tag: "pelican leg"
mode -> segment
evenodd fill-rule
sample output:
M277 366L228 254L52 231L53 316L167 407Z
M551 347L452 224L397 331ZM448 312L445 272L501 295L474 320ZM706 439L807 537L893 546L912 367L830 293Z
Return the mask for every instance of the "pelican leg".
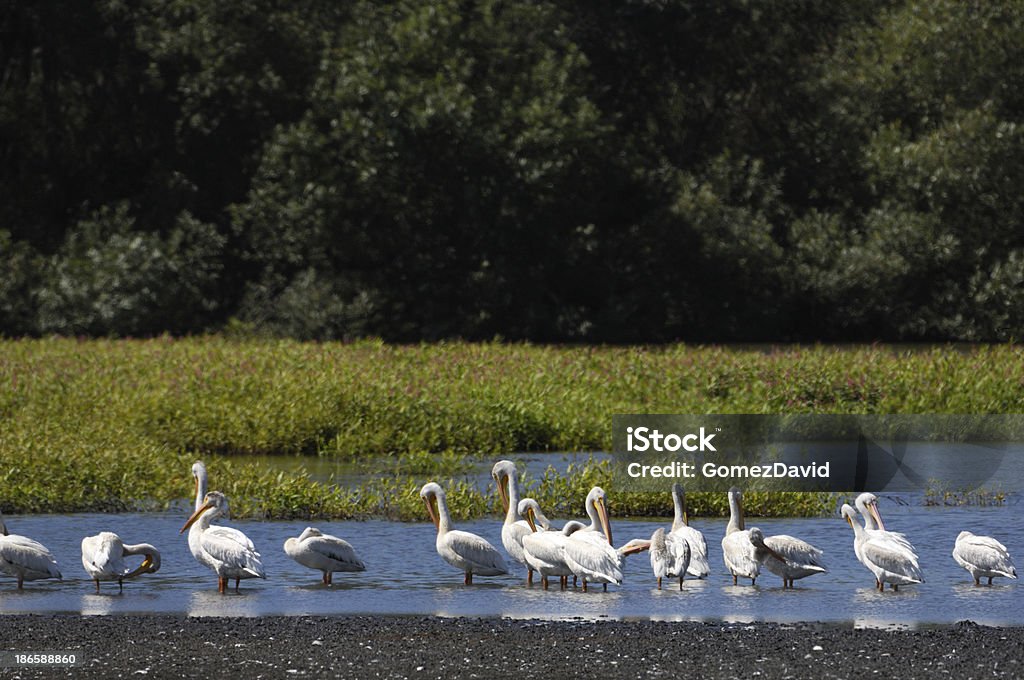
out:
M118 581L119 585L119 593L123 593L123 579L119 577ZM98 585L98 580L97 583Z
M753 587L756 583L756 577L752 577L751 580L751 584Z
M95 586L95 590L97 594L100 592L100 588L99 579L97 578L98 579L94 579Z
M603 591L606 592L607 592L608 588L607 587L607 583L603 584Z
M222 594L225 593L227 587L228 581L227 577L218 576L218 592Z
M533 569L528 569L528 573L527 584L532 586L533 582L533 576L534 574Z
M893 583L892 585L891 583L892 590L898 592L898 584Z
M988 577L988 585L990 585L991 587L992 583L993 577Z
M734 574L736 573L732 574L733 578L733 582L734 586L737 585L738 585L738 578L736 574Z
M683 579L682 575L679 579L679 590L682 591L683 589Z
M980 577L975 577L974 580L974 585L976 586L980 586Z
M546 591L549 587L548 579L546 575L542 575L541 579L542 589Z
M235 592L237 593L239 592L240 578L236 578L235 581Z
M332 586L333 582L333 572L328 572L327 577L327 584Z
M560 579L560 586L562 590L566 589L568 586L568 577L567 575L563 575Z
M328 583L328 577L327 579L328 572L322 572L322 583L325 585L329 584Z
M578 578L574 573L573 578L573 587L576 587L578 584Z
M663 578L659 577L657 579L657 586L658 590L661 590L662 588L662 579Z
M23 590L23 575L19 574L17 580L17 589L19 590Z
M465 585L471 585L472 583L472 572L467 571L465 574L465 579L464 581Z
M584 577L582 584L582 588L583 592L587 592L588 588L587 587L587 582L585 578Z

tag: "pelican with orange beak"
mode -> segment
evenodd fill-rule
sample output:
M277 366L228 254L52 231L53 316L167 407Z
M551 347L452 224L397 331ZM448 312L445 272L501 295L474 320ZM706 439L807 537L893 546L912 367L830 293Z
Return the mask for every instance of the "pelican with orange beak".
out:
M230 578L235 579L235 590L238 591L240 579L266 578L260 555L255 549L251 541L240 531L211 525L212 520L217 517L229 517L228 501L225 495L217 491L210 491L205 495L203 503L186 522L179 533L189 530L189 543L191 548L193 544L199 549L193 552L199 562L218 574L218 592L225 593Z
M119 592L123 592L123 582L145 573L153 573L159 570L161 563L160 552L150 544L125 544L117 534L110 532L101 532L97 535L84 538L81 545L83 567L95 584L96 593L100 592L100 581L117 581L119 585ZM129 570L124 558L142 554L143 559L138 567Z
M496 463L492 469L492 475L506 513L501 535L504 548L511 559L528 568L527 583L532 584L534 571L526 557L523 544L523 538L533 532L533 528L524 518L520 511L520 492L515 464L511 461L503 460ZM546 530L550 527L550 523L537 506L534 513L534 522Z
M593 487L588 494L586 501L586 510L591 521L590 525L571 534L565 544L564 553L566 562L575 576L583 580L583 592L587 591L588 582L601 583L606 587L610 583L621 585L623 577L621 568L623 558L627 555L645 548L629 547L620 552L612 546L612 533L607 509L605 492L599 487Z
M727 526L726 534L722 541L723 559L733 578L733 584L737 586L739 577L749 578L753 586L760 572L760 567L764 560L772 558L786 565L786 560L777 552L767 545L762 532L757 527L746 530L742 506L742 492L733 486L728 493L730 509L730 520Z
M488 541L473 533L452 529L445 491L436 482L429 482L422 487L420 495L426 505L427 511L437 530L436 547L438 553L444 561L465 573L465 585L472 584L473 575L491 576L508 574L508 570L504 560L500 554Z

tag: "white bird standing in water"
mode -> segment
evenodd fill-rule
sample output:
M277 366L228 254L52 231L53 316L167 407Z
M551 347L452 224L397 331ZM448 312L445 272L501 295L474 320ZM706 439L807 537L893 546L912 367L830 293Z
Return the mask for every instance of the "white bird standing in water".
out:
M203 503L186 522L179 533L189 530L189 545L199 562L213 570L218 576L218 592L225 593L229 579L234 578L238 592L239 580L249 578L266 578L260 555L255 549L251 541L241 531L211 525L212 520L217 517L227 517L229 513L227 498L220 491L210 491L205 495Z
M884 590L884 583L890 583L894 591L898 589L899 585L915 584L922 583L924 579L917 559L917 555L905 549L897 543L882 536L869 534L856 519L856 511L849 504L844 504L841 509L841 515L854 530L855 538L854 547L858 560L875 575L877 589Z
M436 547L438 553L446 562L465 573L465 584L470 586L474 574L485 576L503 575L508 573L504 559L490 543L474 533L451 529L451 520L444 491L437 483L429 482L422 487L420 495L437 530Z
M980 578L988 577L988 585L992 585L992 579L999 576L1016 579L1017 575L1014 563L1006 547L996 539L986 536L979 536L967 531L961 531L956 539L952 555L955 561L969 572L973 578L976 586L980 584Z
M753 586L759 574L761 562L769 556L785 563L785 559L765 544L763 534L759 528L745 529L742 505L742 492L736 487L732 487L728 493L730 509L730 520L727 526L725 537L722 539L723 559L733 578L734 585L738 584L738 577L750 578Z
M39 542L23 536L8 533L2 514L0 514L0 571L16 578L18 590L23 589L23 582L52 578L62 580L62 576L51 552Z
M204 504L207 491L207 471L205 465L200 461L196 461L191 468L195 483L196 494L195 503L195 510L197 513ZM215 525L209 527L209 531L218 536L231 539L235 542L246 547L250 551L257 554L253 542L242 532L232 527ZM199 543L199 533L190 532L188 539L189 549L195 559L205 565L203 551ZM225 500L225 510L222 516L227 517L226 497ZM251 578L254 576L248 575L240 578ZM238 587L238 582L236 578L236 591Z
M685 492L680 484L674 483L672 489L672 494L674 510L674 518L671 530L666 539L674 537L683 539L688 543L690 559L685 573L700 579L706 578L710 572L707 543L702 533L688 525L688 516L686 508Z
M679 589L683 590L683 580L691 561L691 551L689 543L685 539L671 540L672 533L666 536L665 530L659 526L650 539L650 558L652 569L657 580L658 589L662 589L662 579L667 578L679 578Z
M284 542L284 551L299 564L308 568L321 571L324 585L332 585L334 572L358 572L365 571L365 565L358 557L352 545L343 539L331 535L323 534L318 528L308 527L297 538L291 537Z
M519 512L534 529L533 532L524 536L522 541L525 556L528 564L541 575L542 589L548 590L548 576L559 576L561 589L567 587L567 577L573 574L564 554L565 544L570 534L585 527L582 523L575 521L567 522L561 531L548 531L538 530L535 515L539 507L533 499L527 498L521 500L518 506Z
M919 557L915 549L905 534L886 530L879 511L877 496L869 492L859 494L855 501L855 506L863 519L862 538L859 542L855 539L855 554L861 562L865 563L862 552L863 548L870 540L871 545L882 547L891 552L902 556L908 564L916 565L917 573L920 577ZM884 590L884 584L876 579L876 587ZM898 588L899 583L892 583L893 589Z
M496 463L491 470L506 514L501 533L502 543L510 558L528 568L527 583L533 584L533 569L524 555L523 538L534 531L520 513L520 492L515 464L511 461L503 460ZM537 506L534 521L547 530L551 524Z
M84 538L81 545L83 567L95 584L96 593L100 593L100 581L117 581L119 585L119 592L123 592L123 581L145 573L156 573L162 564L159 551L150 544L124 544L122 540L115 532L101 532L97 535ZM127 566L124 557L142 555L143 559L138 567L133 570Z

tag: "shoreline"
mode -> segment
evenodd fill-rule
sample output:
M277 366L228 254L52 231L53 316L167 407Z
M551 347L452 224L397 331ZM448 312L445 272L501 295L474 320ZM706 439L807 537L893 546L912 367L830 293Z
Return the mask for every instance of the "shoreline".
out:
M1024 627L988 628L968 621L913 630L872 628L857 629L838 623L712 623L640 621L565 621L397 616L275 616L244 618L191 617L159 614L86 616L63 614L0 614L0 651L79 652L84 662L73 668L10 667L0 670L0 678L75 677L210 677L229 672L236 678L303 677L463 678L517 675L562 677L593 673L598 677L674 677L698 670L701 677L728 678L759 673L761 678L895 676L923 679L945 671L965 677L1015 677L1024 673L1024 663L1017 652L1024 643Z

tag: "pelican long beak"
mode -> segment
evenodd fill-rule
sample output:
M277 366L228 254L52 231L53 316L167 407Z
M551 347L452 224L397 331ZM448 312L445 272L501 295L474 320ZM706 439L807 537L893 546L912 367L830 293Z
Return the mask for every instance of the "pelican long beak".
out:
M630 555L642 552L650 549L652 541L644 539L634 539L625 545L621 550L621 554L624 556Z
M129 579L144 573L154 572L158 569L154 568L153 556L147 554L139 567L127 574L122 578Z
M507 513L509 509L510 503L507 490L508 476L504 474L501 474L494 476L498 489L504 511Z
M854 526L852 517L848 515L845 515L844 518L851 528L855 527Z
M609 544L612 545L612 535L609 518L604 499L602 498L598 498L595 504L603 531Z
M685 526L689 526L688 517L688 513L684 508L683 515L683 522Z
M207 502L194 512L189 518L179 532L181 534L191 527L200 516L207 510L215 507L213 503Z
M439 518L437 513L435 513L433 506L434 496L430 496L426 498L423 498L429 515L431 519L435 526L435 529L439 529Z
M531 528L532 532L538 532L534 516L534 512L533 508L528 508L527 510L525 519Z
M879 530L885 530L884 524L877 508L877 503L871 503L868 507L870 513L874 519L878 526Z

